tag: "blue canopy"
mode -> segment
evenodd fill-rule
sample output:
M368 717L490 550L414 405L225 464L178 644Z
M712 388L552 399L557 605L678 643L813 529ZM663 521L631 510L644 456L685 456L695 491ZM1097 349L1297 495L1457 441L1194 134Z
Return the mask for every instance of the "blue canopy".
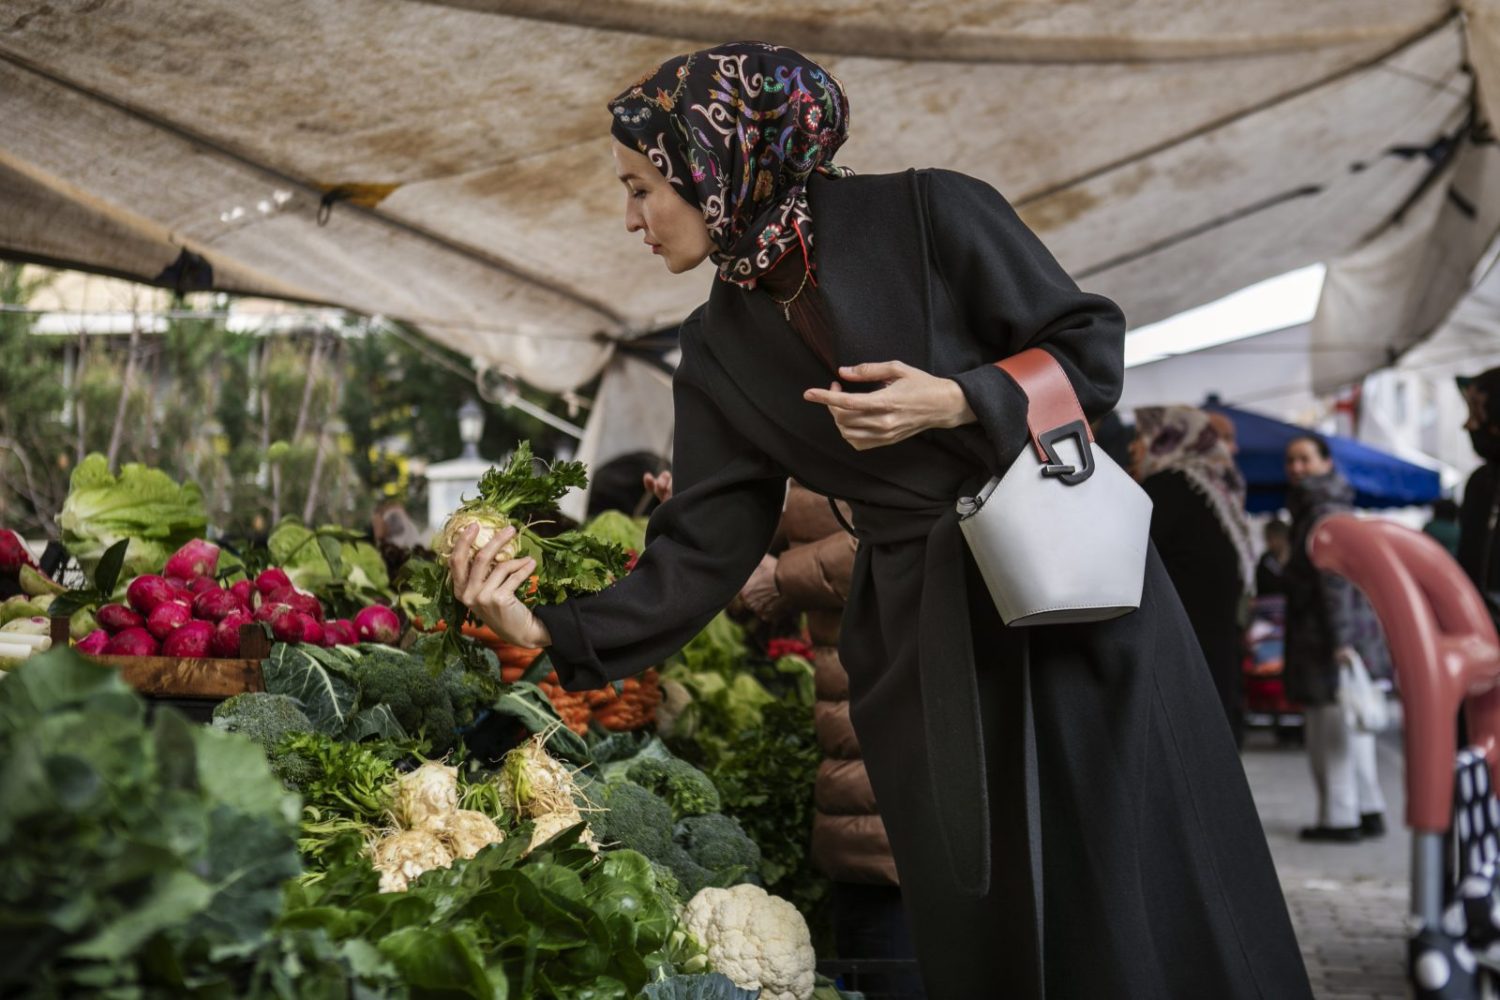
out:
M1355 505L1362 508L1383 508L1430 504L1442 496L1439 473L1406 461L1355 440L1332 435L1322 435L1328 440L1334 462L1356 491ZM1287 443L1308 430L1266 416L1210 402L1204 408L1227 415L1236 427L1238 447L1237 462L1248 486L1248 510L1252 512L1272 512L1284 509L1287 483L1283 462Z

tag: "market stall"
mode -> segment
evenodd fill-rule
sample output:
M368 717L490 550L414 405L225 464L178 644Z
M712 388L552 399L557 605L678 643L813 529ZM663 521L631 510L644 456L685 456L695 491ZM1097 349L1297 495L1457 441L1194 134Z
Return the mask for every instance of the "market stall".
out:
M722 615L672 660L599 692L565 693L545 655L499 643L456 600L440 553L389 552L345 530L284 519L263 546L229 548L211 541L197 488L136 465L112 476L97 455L80 465L62 518L70 587L43 573L14 532L0 530L0 577L17 593L0 603L0 786L8 790L0 828L0 920L26 943L0 968L0 991L10 995L209 992L248 997L432 996L735 1000L837 1000L843 993L817 970L824 883L808 858L814 773L821 758L813 731L813 668L796 640L765 644ZM538 468L524 443L509 463L488 473L436 542L441 554L466 524L520 527L514 548L539 560L526 599L547 604L603 588L628 571L644 542L644 522L610 511L579 530L555 531L556 502L586 475L578 462Z

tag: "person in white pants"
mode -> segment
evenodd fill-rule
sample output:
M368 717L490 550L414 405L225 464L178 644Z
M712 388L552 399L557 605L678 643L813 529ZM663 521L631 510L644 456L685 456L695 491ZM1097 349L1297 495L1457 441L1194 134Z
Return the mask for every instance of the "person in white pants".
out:
M1351 584L1337 575L1320 573L1306 555L1306 541L1316 521L1330 514L1352 509L1353 490L1336 468L1327 442L1314 434L1296 438L1287 446L1288 506L1292 513L1291 552L1285 571L1286 596L1285 679L1288 696L1304 707L1307 752L1318 799L1317 823L1300 831L1303 840L1348 843L1385 833L1385 804L1379 786L1374 735L1352 730L1339 703L1340 664L1357 654L1372 677L1388 677L1391 672L1389 656L1372 609Z
M1357 839L1383 831L1384 800L1377 772L1375 735L1349 729L1340 705L1335 704L1305 709L1305 729L1306 745L1319 803L1317 826L1308 830L1358 830L1360 836L1332 839ZM1304 831L1305 839L1329 839ZM1375 827L1377 823L1382 829L1366 831L1365 826Z

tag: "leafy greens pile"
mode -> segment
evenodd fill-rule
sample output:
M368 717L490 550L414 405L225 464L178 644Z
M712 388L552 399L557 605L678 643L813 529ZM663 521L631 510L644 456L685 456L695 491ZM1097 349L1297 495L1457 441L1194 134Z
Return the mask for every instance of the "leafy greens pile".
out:
M191 992L237 995L252 957L269 941L282 905L282 884L301 870L295 846L299 802L272 776L261 749L242 737L191 724L170 710L160 710L148 725L142 701L122 683L117 672L60 650L31 659L0 684L0 918L8 955L0 965L0 994L35 996L185 995Z
M204 537L207 521L201 490L195 482L178 484L162 471L133 463L122 466L118 478L111 473L105 456L95 453L86 456L72 472L69 492L58 518L64 545L86 571L91 573L109 548L122 539L130 539L121 579L128 580L142 574L159 572L170 555L188 541Z

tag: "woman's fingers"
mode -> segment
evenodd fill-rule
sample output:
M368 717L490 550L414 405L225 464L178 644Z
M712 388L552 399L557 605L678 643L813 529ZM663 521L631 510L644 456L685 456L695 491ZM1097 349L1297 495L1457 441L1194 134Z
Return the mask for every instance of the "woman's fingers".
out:
M502 548L514 534L514 530L509 528L496 534L491 541L474 555L463 587L454 589L464 604L471 604L473 599L482 589L489 576L493 575L496 569L495 564L496 558ZM503 566L516 560L508 560Z
M448 558L449 568L454 592L458 593L462 591L468 580L472 558L472 541L480 526L476 523L472 523L463 529Z
M503 598L513 597L515 590L530 577L537 563L531 557L505 562L487 579L477 598L477 603L487 606L497 604Z
M867 411L888 409L889 404L883 399L878 398L881 392L862 394L847 393L840 391L813 388L805 391L804 400L833 408L854 411Z
M839 373L848 380L864 382L877 381L887 381L904 376L911 371L907 365L898 361L867 363L839 369Z

